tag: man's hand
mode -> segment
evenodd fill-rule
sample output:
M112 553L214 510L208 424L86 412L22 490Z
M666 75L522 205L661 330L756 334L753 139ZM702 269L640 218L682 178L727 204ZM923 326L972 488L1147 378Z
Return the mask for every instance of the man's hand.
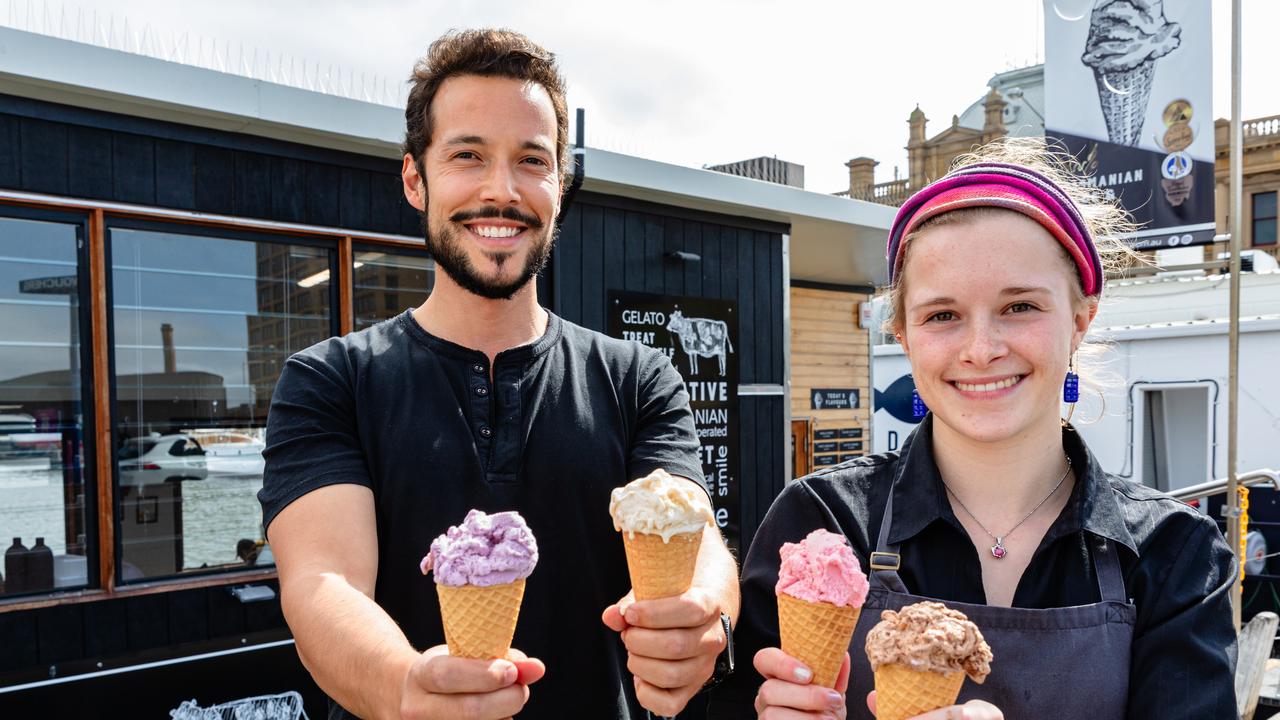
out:
M447 645L438 645L423 652L409 668L402 685L400 708L400 717L406 720L431 720L440 719L497 720L511 717L520 712L529 697L529 686L545 675L545 667L541 661L528 658L518 650L509 651L507 659L483 660L449 657Z
M845 693L847 689L851 663L847 651L833 689L811 684L813 674L810 668L777 647L761 649L753 659L754 668L766 679L756 696L754 706L758 717L764 720L775 718L833 718L843 720L847 714Z
M646 709L661 716L675 716L703 686L713 673L716 659L727 643L720 620L720 607L705 590L695 587L679 596L636 602L631 592L603 612L602 620L607 626L620 634L628 653L628 668L634 676L637 698Z

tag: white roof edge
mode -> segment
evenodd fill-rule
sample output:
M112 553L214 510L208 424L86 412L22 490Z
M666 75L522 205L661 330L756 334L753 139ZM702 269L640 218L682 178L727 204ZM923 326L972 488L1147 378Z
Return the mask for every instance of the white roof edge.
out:
M0 26L0 77L6 93L70 105L267 137L379 157L397 158L404 130L403 109L336 96ZM736 176L588 148L584 189L615 193L625 189L627 195L786 223L803 218L857 227L865 231L888 230L896 208Z

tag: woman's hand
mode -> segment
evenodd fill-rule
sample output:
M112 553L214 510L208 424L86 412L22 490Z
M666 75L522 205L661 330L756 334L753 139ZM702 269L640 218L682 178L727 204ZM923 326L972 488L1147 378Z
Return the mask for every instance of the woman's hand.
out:
M915 717L910 720L1005 720L1002 711L990 703L979 700L972 700L962 705L956 705L931 711ZM867 705L874 715L877 709L876 700L876 692L872 691L867 698Z
M778 648L765 648L756 654L753 661L754 667L765 679L755 699L755 709L760 720L797 720L801 718L818 718L842 720L846 717L846 696L851 660L846 652L834 688L826 688L810 684L813 675L811 670L798 660L786 654Z

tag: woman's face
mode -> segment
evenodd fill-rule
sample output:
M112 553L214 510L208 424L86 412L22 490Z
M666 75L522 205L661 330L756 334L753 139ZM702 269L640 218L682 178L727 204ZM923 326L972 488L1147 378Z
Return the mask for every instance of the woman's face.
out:
M974 440L990 442L1015 439L1035 430L1058 425L1062 387L1070 355L1085 335L1096 304L1075 302L1072 284L1080 282L1060 249L1058 241L1035 221L1014 212L995 211L927 229L912 239L903 273L905 295L899 329L901 341L910 361L918 391L939 422Z

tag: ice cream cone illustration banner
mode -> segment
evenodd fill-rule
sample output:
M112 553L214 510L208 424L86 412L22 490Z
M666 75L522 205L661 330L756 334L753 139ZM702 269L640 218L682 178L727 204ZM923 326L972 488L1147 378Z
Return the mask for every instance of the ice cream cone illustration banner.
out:
M503 658L510 649L527 578L536 566L538 554L535 538L522 517L517 512L501 512L490 515L472 509L461 524L450 528L433 542L429 554L422 560L421 569L424 574L432 572L435 577L446 641L451 655L479 659Z
M798 543L784 543L780 550L779 578L776 587L781 650L806 664L813 673L812 684L833 689L869 588L868 580L844 537L820 528Z
M979 629L962 613L937 602L926 601L907 606L898 611L883 610L879 621L866 636L866 654L874 672L877 704L877 720L903 720L936 709L955 704L966 676L977 683L983 683L989 673L992 654Z
M1211 3L1200 0L1045 0L1045 134L1061 142L1078 160L1089 181L1116 195L1142 228L1129 239L1136 248L1174 247L1210 243L1214 234L1213 167L1215 153L1212 108Z
M680 595L691 587L704 529L714 520L707 494L688 481L674 477L659 468L650 474L612 491L609 509L616 529L622 533L634 596L638 601Z

